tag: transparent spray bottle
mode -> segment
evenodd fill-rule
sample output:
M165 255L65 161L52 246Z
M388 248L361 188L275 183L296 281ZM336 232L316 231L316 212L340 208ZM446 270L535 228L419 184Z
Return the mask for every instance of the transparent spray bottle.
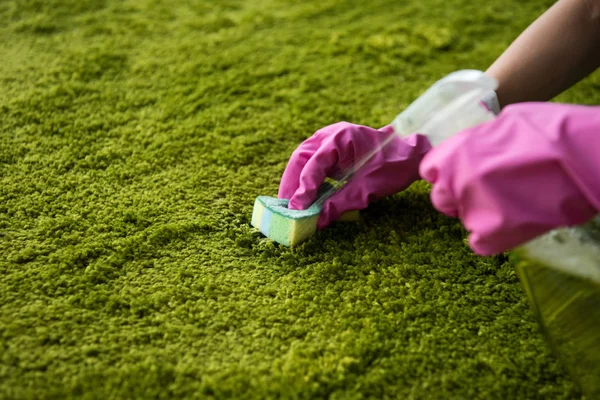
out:
M510 251L516 263L517 272L542 331L553 349L580 385L583 392L590 398L600 398L600 215L582 226L559 228L545 234ZM481 99L485 98L497 88L497 81L478 70L462 70L453 73L438 81L394 119L392 124L396 133L403 137L417 132L426 136L434 147L460 131L493 119L495 115L481 106Z

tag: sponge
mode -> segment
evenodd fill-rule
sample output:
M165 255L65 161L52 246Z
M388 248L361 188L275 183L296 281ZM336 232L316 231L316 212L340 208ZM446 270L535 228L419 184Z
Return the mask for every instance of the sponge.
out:
M317 231L317 223L321 209L321 205L315 204L305 210L292 210L288 208L289 200L265 196L258 196L255 201L251 224L266 236L277 242L286 246L294 246L310 238ZM359 221L359 211L350 211L342 215L338 220L341 222ZM331 188L331 184L325 183L319 189L319 194L327 192Z
M252 217L252 225L257 228L266 236L277 242L286 246L293 246L302 242L309 238L316 232L317 222L321 208L320 206L314 205L305 210L292 210L287 208L289 200L285 199L281 199L265 196L260 196L256 198Z

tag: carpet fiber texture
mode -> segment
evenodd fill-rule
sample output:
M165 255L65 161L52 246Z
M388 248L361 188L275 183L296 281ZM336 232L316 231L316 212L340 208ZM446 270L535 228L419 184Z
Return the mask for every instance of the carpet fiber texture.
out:
M253 202L257 195L275 195L287 159L296 146L320 127L343 120L376 127L386 125L432 82L462 67L484 69L552 1L386 0L4 0L0 1L0 379L0 399L106 398L286 398L295 399L572 398L578 396L577 387L548 349L529 308L510 261L506 257L478 258L469 251L461 224L436 213L428 199L429 187L422 182L365 210L361 223L332 226L293 250L273 244L250 226ZM600 80L596 74L561 96L564 102L599 103Z

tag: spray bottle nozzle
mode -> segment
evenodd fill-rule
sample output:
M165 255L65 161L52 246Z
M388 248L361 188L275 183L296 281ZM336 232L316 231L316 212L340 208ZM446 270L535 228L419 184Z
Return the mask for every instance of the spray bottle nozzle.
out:
M395 118L392 124L396 133L403 137L415 133L419 133L428 137L432 145L435 146L460 131L494 118L494 114L481 105L480 101L494 91L498 85L496 80L477 70L461 70L450 74L434 84L400 114Z

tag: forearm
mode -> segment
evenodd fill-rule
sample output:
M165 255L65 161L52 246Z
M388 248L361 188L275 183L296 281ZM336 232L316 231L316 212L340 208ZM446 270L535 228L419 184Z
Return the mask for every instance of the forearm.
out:
M509 104L527 101L548 101L591 73L600 66L600 0L560 0L525 30L493 64L486 73L500 81L497 93L501 107Z

